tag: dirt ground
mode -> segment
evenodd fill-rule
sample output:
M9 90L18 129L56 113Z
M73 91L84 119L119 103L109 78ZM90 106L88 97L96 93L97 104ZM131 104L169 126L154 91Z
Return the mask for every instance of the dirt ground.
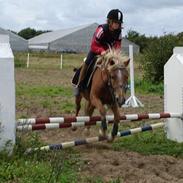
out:
M85 146L75 147L80 151L82 160L84 160L85 164L80 170L80 174L81 178L86 176L98 177L102 177L105 182L108 182L112 180L116 180L118 177L120 182L129 183L183 183L183 159L180 159L169 156L151 155L145 156L135 152L125 151L120 152L112 150L111 144L105 143L100 142L100 143L93 144ZM32 72L23 70L19 70L16 74L16 78L17 82L21 82L22 78L24 78L24 83L29 83L30 85L34 85L37 83L44 83L44 85L61 85L63 84L70 85L70 83L67 79L67 73L62 74L63 79L59 81L60 75L60 71L56 72L44 73ZM53 143L60 143L62 142L85 137L84 131L83 127L74 132L69 129L59 130L44 131L40 133L41 139L48 144ZM163 111L163 100L162 96L149 96L138 96L140 100L144 103L146 107L142 109L121 109L121 113L122 112L126 114L131 113L143 113ZM95 136L98 134L98 130L96 130L96 127L92 127L91 132L91 136ZM55 111L55 113L59 114L59 111ZM50 77L52 74L55 78Z
M168 182L175 183L183 183L183 177L182 173L183 169L183 159L176 159L170 156L160 156L156 155L144 156L134 152L118 152L103 148L103 149L100 148L98 149L95 147L86 152L82 153L82 155L86 162L86 166L84 167L84 171L82 171L82 175L99 176L103 177L103 179L107 182L113 179L114 180L119 177L119 181L127 183L164 183Z
M138 153L125 150L121 151L114 151L112 148L110 143L104 142L98 142L98 143L81 146L75 147L81 154L81 158L84 162L84 166L79 170L81 178L85 177L101 177L105 182L109 182L118 178L122 183L183 183L183 159L173 158L175 157L164 155L142 155ZM82 139L86 137L84 132L84 128L80 128L75 131L71 131L71 129L65 129L61 131L57 130L56 132L50 131L46 131L41 133L41 137L43 141L49 144L54 143L59 143L67 141L71 141L75 139ZM97 127L92 127L90 137L98 135Z

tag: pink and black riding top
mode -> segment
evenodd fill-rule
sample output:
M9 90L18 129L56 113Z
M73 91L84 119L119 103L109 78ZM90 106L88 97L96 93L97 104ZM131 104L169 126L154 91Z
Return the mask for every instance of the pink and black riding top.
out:
M122 38L121 33L121 28L116 30L112 32L109 29L109 25L107 24L102 24L104 25L99 25L96 30L93 36L91 43L90 51L89 52L86 61L84 62L88 65L90 64L96 55L100 55L102 52L107 50L108 48L109 50L109 45L112 48L117 49L121 49L121 42Z

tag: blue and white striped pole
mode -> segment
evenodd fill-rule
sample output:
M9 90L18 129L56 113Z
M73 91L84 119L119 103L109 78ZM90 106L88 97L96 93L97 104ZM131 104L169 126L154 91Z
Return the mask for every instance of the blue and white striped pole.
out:
M109 139L106 137L102 137L98 136L96 137L92 137L84 139L77 140L68 142L60 143L62 144L57 144L49 145L38 148L31 148L27 149L26 153L30 153L30 152L46 150L46 151L51 150L59 150L71 147L82 145L88 144L96 142L103 141ZM157 128L163 127L166 124L163 122L159 123L143 126L145 127L140 127L123 131L117 133L117 137L122 137L130 135L141 132L150 131Z

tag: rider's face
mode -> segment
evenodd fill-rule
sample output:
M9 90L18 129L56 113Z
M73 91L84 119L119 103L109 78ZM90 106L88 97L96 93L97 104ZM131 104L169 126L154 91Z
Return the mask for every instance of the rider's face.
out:
M111 31L113 31L119 29L121 25L120 24L120 23L113 21L111 24L110 29L111 27Z

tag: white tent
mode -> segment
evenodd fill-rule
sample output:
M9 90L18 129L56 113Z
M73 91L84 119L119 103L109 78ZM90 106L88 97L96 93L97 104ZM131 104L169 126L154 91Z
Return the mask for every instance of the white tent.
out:
M11 49L14 51L24 51L28 50L28 41L16 34L8 30L6 30L2 28L0 28L0 34L4 35L8 35L9 36Z
M94 24L84 25L68 29L64 29L51 32L44 33L40 35L33 38L29 39L29 49L34 50L46 50L62 52L88 52L90 48L90 44L93 34L96 29L98 25L97 23L92 23ZM128 53L129 48L129 44L133 45L134 49L134 53L138 53L139 51L139 46L135 44L124 38L123 37L122 44L122 48L126 54L127 53Z

